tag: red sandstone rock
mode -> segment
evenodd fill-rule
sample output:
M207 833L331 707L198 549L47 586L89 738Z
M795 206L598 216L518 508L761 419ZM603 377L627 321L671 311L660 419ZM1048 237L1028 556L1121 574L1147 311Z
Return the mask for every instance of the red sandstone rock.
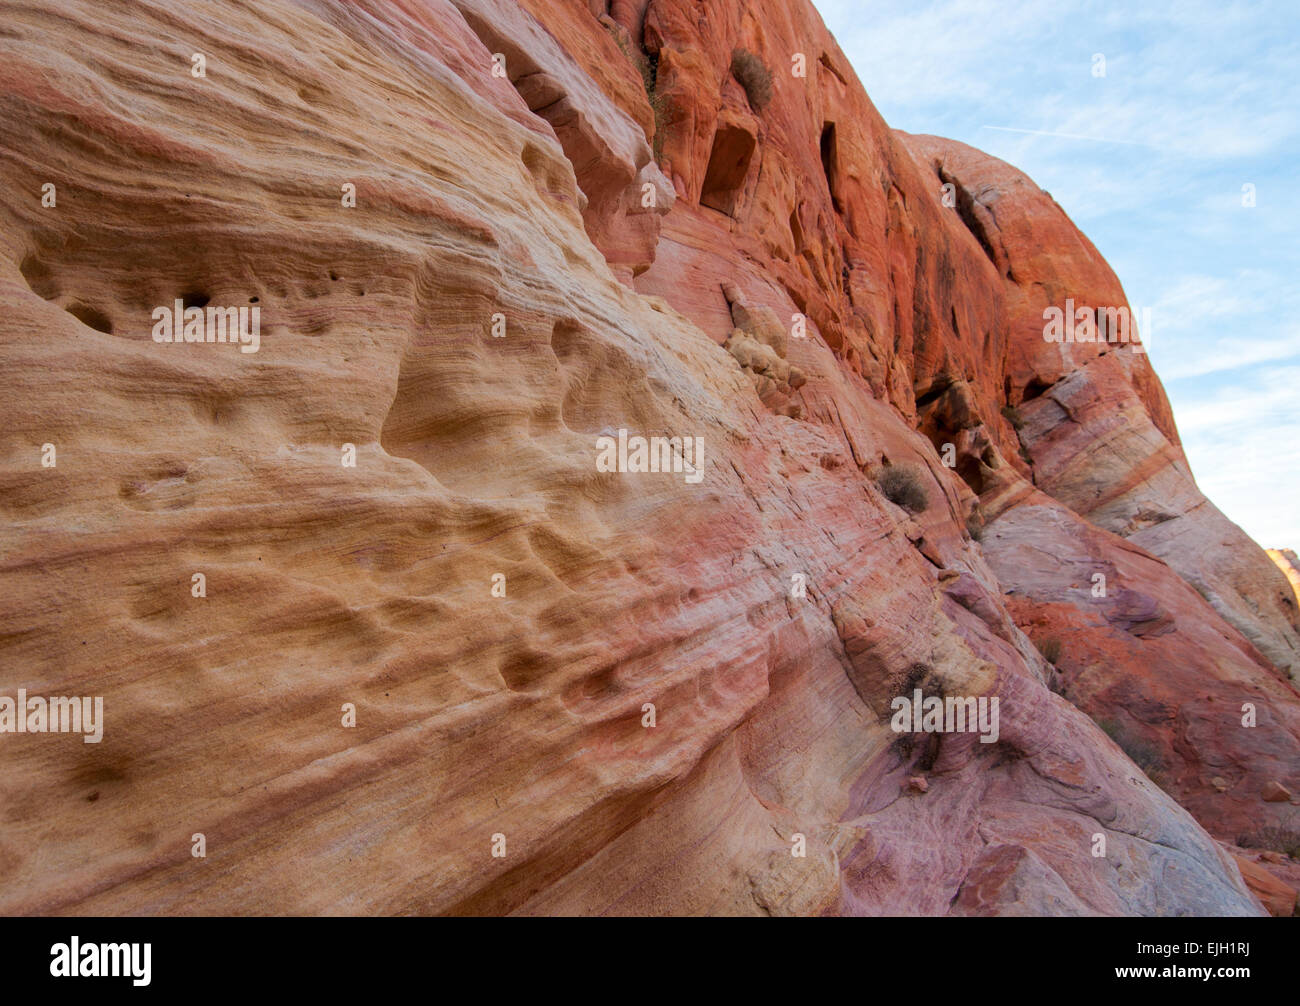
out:
M1292 796L1291 792L1284 786L1275 780L1270 780L1264 784L1261 793L1262 799L1268 802L1289 802Z
M568 2L531 6L550 23L569 30L551 35L528 10L510 0L450 0L491 53L502 56L506 73L528 107L551 126L573 168L585 201L583 216L588 235L617 273L628 279L645 270L653 259L659 232L659 216L670 211L676 194L651 158L646 132L653 132L653 121L635 68L622 56L617 42L605 31L592 31L590 14ZM584 29L586 44L566 49L557 40ZM490 76L491 59L480 69Z
M1271 873L1260 864L1244 857L1234 855L1234 859L1249 889L1263 903L1269 914L1275 917L1293 917L1296 913L1298 891Z
M1296 622L1272 596L1276 574L1194 491L1160 385L1143 357L1041 343L1039 284L1123 302L1118 282L1088 242L1025 176L972 150L888 130L811 6L525 0L272 1L186 12L53 0L14 12L0 43L5 191L0 241L0 415L5 425L0 693L103 694L108 722L100 746L61 736L1 736L0 909L10 913L1257 914L1262 911L1219 839L1279 821L1255 796L1269 779L1297 782L1300 699L1284 674ZM186 297L262 305L264 337L257 355L151 341L150 309ZM596 471L595 438L621 429L705 439L706 480ZM1000 700L999 735L894 733L889 702L913 691ZM733 48L747 48L774 70L772 103L755 111L730 69ZM887 500L871 475L888 463L915 467L928 504L912 515ZM1114 718L1165 761L1164 790L1093 719ZM1135 424L1116 465L1090 450L1110 408ZM1168 491L1178 512L1156 521L1144 479ZM189 76L190 35L206 40L209 76ZM640 62L657 67L658 123L640 79ZM1094 600L1088 578L1102 569L1116 591ZM1054 668L1030 640L1064 641ZM939 198L945 177L963 193L954 213ZM39 205L44 181L59 185L58 212ZM791 52L807 56L808 78L789 76ZM1059 420L1067 408L1083 418L1082 440ZM1258 727L1239 726L1244 700L1257 706ZM38 462L45 442L58 444L57 468ZM1173 529L1195 545L1176 562Z
M1067 300L1102 311L1130 308L1115 275L1051 197L1016 169L961 143L925 136L907 136L908 147L943 180L956 186L956 205L950 213L968 229L996 267L1006 290L1011 344L1000 403L1017 409L1022 423L1017 431L1000 419L1003 456L1022 446L1032 465L1034 483L1083 516L1163 559L1277 667L1292 676L1300 673L1300 611L1296 598L1263 551L1198 492L1180 446L1167 401L1146 357L1127 344L1103 341L1055 343L1044 338L1044 311Z

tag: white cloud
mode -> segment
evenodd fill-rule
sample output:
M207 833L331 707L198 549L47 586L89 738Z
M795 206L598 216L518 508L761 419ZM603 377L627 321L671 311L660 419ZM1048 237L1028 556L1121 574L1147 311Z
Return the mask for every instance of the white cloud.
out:
M1300 416L1295 406L1300 379L1300 365L1261 371L1247 380L1222 388L1180 409L1176 417L1185 452L1202 491L1261 545L1268 547L1300 547L1300 450Z
M1210 344L1192 345L1189 353L1180 348L1168 354L1171 362L1159 364L1157 372L1166 383L1178 380L1232 371L1267 363L1300 357L1300 329L1286 336L1273 339L1253 337L1246 339L1219 339Z

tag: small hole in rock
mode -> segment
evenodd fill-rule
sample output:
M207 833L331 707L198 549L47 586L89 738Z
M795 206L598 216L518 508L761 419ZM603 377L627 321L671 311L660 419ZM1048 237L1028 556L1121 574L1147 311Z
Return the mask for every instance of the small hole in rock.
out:
M1051 387L1047 382L1038 378L1034 378L1027 384L1022 397L1022 402L1031 400L1035 398L1039 397Z
M329 277L331 281L338 281L340 277L336 272L330 270Z
M249 299L249 303L255 304L259 303L260 297L254 296Z
M75 303L67 308L68 312L84 324L91 328L103 333L111 334L113 330L111 321L105 314L90 306L80 303Z
M50 300L57 296L58 287L53 278L51 271L46 265L33 255L28 255L23 260L20 266L20 272L32 290L44 299Z

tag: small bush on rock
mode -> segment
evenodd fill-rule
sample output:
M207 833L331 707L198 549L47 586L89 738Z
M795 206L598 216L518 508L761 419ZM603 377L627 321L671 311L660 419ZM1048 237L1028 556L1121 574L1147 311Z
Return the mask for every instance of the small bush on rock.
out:
M913 467L901 465L885 465L880 471L877 477L877 485L887 499L911 513L920 513L926 509L929 502L927 493L920 473Z
M1050 637L1035 643L1043 657L1050 663L1054 665L1059 661L1062 650L1062 641L1057 637Z
M1272 850L1283 854L1293 859L1300 859L1300 830L1278 826L1270 826L1240 837L1237 844L1248 849Z
M733 51L731 67L732 74L745 91L751 106L755 112L761 112L769 102L772 94L772 79L770 71L756 55L745 49L739 48Z
M1140 768L1151 781L1162 788L1167 784L1165 774L1167 767L1158 748L1131 732L1116 720L1104 719L1097 721L1097 725L1114 741L1136 766Z

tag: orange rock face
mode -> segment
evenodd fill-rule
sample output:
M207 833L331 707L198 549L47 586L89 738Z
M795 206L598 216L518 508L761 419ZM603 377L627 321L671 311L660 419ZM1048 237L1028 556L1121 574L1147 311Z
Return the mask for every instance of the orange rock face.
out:
M1300 560L1293 549L1278 550L1274 549L1267 549L1266 554L1283 573L1292 587L1297 599L1300 599Z
M1117 278L1051 199L1015 169L955 143L890 131L809 4L700 5L682 0L373 0L212 4L182 17L166 4L52 0L9 15L0 45L0 180L0 355L5 383L0 598L0 909L8 913L1125 914L1257 915L1286 901L1286 833L1300 771L1297 605L1281 572L1195 489L1160 382L1132 343L1051 343L1042 316L1059 298L1100 311L1126 304ZM4 697L101 697L102 739L6 728ZM157 340L157 311L179 303L178 320L256 306L259 342ZM927 728L924 698L971 710L966 729ZM768 68L771 100L731 70L738 49ZM639 437L663 470L639 470Z
M1297 912L1297 891L1300 887L1300 867L1292 863L1286 870L1287 880L1277 875L1281 872L1275 864L1246 855L1234 852L1233 857L1239 868L1242 876L1252 893L1256 895L1272 917L1293 917Z

